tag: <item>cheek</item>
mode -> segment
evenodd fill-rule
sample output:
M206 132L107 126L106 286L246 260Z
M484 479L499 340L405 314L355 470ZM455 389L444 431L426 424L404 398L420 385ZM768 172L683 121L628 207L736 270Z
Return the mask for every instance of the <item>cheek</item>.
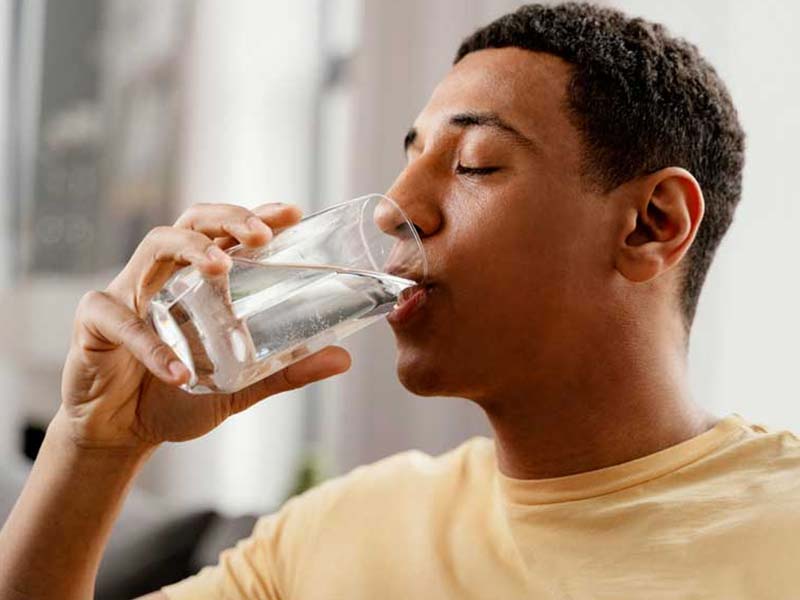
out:
M529 208L523 202L511 203L501 195L493 200L473 199L469 206L462 205L458 217L453 219L452 228L448 235L450 242L447 254L453 267L458 273L458 279L472 288L482 288L482 294L490 294L494 290L504 289L520 275L530 271L540 253L540 246L549 247L553 245L539 235Z
M518 328L521 320L547 318L583 297L590 292L587 285L599 259L597 245L592 238L590 217L570 203L583 201L550 194L548 199L520 192L511 202L508 194L493 203L483 203L455 223L449 257L452 261L463 296L457 304L474 319L475 314L482 314L476 327Z

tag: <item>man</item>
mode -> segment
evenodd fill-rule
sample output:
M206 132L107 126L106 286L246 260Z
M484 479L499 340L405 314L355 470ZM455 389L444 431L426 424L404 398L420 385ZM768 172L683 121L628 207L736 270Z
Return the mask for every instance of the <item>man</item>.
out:
M420 230L430 265L430 283L416 305L401 307L389 319L397 340L399 380L415 394L466 397L482 406L494 430L495 441L477 438L437 459L411 451L362 468L289 501L277 514L261 519L251 537L221 555L219 565L147 597L179 599L570 598L798 598L800 442L794 435L748 424L740 415L712 416L690 397L686 360L688 336L705 273L739 202L744 138L725 86L692 45L670 37L662 27L589 5L525 6L469 37L406 138L408 162L389 192ZM350 359L342 348L328 348L234 396L190 397L175 388L188 374L142 320L146 302L178 265L192 264L208 273L223 273L230 262L214 243L265 244L273 229L298 220L295 207L269 205L251 212L235 206L193 206L174 226L154 229L106 291L87 294L79 308L62 386L63 399L23 494L0 536L0 598L88 598L107 535L136 471L161 442L195 438L264 397L345 371Z

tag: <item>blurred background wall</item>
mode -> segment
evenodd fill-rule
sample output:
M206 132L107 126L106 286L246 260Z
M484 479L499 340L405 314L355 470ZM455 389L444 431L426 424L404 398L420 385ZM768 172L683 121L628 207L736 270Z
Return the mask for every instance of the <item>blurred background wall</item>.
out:
M459 41L476 27L521 4L505 0L299 0L291 3L272 0L0 0L0 287L0 386L0 449L3 465L21 460L27 427L29 444L58 407L60 374L75 305L85 290L106 285L150 227L171 222L193 202L231 202L250 206L276 200L298 203L307 213L363 193L386 190L402 167L401 139L438 81L447 71ZM660 21L698 45L728 83L749 138L743 203L709 277L699 309L691 351L693 386L698 400L720 415L735 411L754 421L800 430L800 395L793 386L800 322L795 227L800 211L792 175L798 158L800 70L800 41L792 31L800 19L800 7L788 1L710 0L706 2L621 0L604 3ZM269 510L286 497L301 466L314 460L328 477L411 446L439 453L469 436L487 432L479 411L460 399L417 398L404 391L394 376L394 343L390 328L381 322L344 342L355 360L349 373L272 399L235 418L202 440L161 448L139 482L139 487L181 506L211 506L231 513Z

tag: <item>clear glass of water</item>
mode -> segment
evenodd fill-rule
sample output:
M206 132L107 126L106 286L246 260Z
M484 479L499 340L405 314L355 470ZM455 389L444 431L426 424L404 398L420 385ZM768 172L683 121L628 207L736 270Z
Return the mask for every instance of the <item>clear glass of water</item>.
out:
M426 257L416 228L396 203L383 195L373 194L339 204L308 216L292 226L277 231L266 247L253 249L240 245L228 250L233 265L228 274L209 278L190 266L176 272L152 300L149 309L150 320L160 337L175 350L192 375L182 388L191 393L235 392L377 321L392 308L402 291L424 281L427 275Z

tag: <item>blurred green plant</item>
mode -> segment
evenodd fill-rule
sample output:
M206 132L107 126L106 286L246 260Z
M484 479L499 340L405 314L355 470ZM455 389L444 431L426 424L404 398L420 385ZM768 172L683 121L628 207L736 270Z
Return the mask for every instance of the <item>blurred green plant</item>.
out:
M326 461L320 452L315 450L307 450L302 455L294 478L294 482L290 490L286 500L303 493L307 491L326 480L328 477L328 470L326 467Z

